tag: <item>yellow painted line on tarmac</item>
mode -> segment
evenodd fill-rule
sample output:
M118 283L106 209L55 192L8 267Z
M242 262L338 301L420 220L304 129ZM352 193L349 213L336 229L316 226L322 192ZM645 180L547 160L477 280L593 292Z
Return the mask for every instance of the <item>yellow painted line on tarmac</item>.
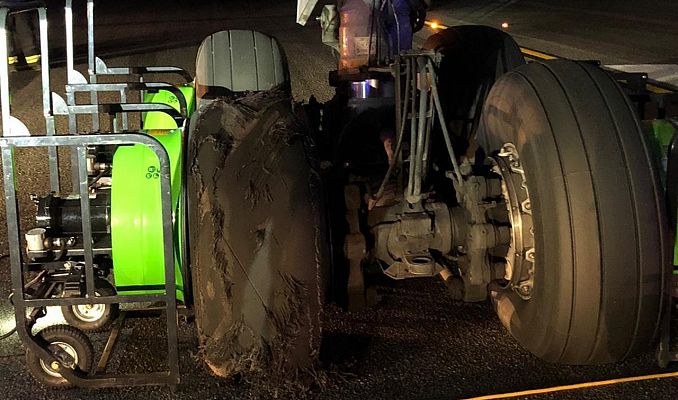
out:
M531 49L522 47L520 49L523 54L527 56L543 60L550 60L557 59L558 57L548 54Z
M499 394L488 395L479 397L470 398L465 400L489 400L515 398L515 397L528 396L566 391L605 386L634 382L650 380L655 380L671 378L678 378L678 372L666 373L631 377L590 382L546 388Z

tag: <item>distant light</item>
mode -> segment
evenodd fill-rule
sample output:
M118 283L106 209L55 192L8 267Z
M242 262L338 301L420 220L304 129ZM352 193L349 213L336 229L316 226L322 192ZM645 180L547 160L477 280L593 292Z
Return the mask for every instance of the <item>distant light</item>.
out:
M425 25L427 26L433 30L440 30L447 29L447 26L437 21L429 20L425 20Z
M509 23L507 22L503 22L501 25L502 28L504 29L508 29L509 27Z

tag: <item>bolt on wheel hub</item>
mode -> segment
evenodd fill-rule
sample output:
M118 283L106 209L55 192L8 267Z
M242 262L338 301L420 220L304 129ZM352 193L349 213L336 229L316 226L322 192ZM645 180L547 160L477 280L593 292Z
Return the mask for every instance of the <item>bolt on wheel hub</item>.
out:
M53 361L48 365L45 361L41 359L40 364L44 372L50 376L58 378L62 378L62 375L58 371L61 366L59 362ZM67 353L72 359L72 365L74 366L78 364L78 357L77 353L73 347L69 344L64 342L55 342L50 344L50 347L57 346Z
M84 305L73 306L73 312L76 316L76 317L85 322L95 322L101 319L104 315L106 311L106 304L88 304Z
M505 143L499 152L492 159L494 164L493 171L501 176L502 180L501 189L511 227L511 240L506 256L506 271L505 278L508 282L506 288L512 289L522 298L526 300L530 299L534 286L535 264L536 254L534 246L534 236L532 214L532 205L526 180L524 168L515 145L511 143Z

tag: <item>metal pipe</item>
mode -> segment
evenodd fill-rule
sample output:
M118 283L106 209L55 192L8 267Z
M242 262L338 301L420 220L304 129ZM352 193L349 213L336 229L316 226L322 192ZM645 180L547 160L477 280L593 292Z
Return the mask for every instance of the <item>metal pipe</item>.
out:
M402 115L399 115L398 135L396 141L396 146L393 157L389 163L389 167L381 184L379 189L368 206L369 210L382 198L383 194L397 163L400 158L405 127L407 108L406 103L409 99L410 95L410 75L411 71L410 64L406 62L405 75L405 92L402 100L406 107L400 107L402 110ZM400 103L399 90L400 85L396 85L396 91L398 94L398 103ZM400 75L397 76L397 82L401 79Z
M122 113L121 117L120 115L121 121L121 128L124 132L128 130L128 117L127 113ZM127 94L125 89L120 90L120 102L124 104L127 103ZM143 102L143 97L139 100Z
M82 223L83 245L85 264L85 285L87 297L92 298L96 296L94 280L93 257L92 249L93 245L92 240L92 231L90 206L89 191L89 182L87 170L87 146L77 146L78 163L77 167L79 182L80 205L81 209Z
M463 181L462 175L453 149L449 133L444 116L438 92L437 84L436 73L431 60L429 58L428 62L432 78L431 86L432 84L432 94L434 98L434 102L445 141L448 153L452 163L458 185L455 189L459 191L462 190L461 184Z
M91 77L96 74L96 70L94 50L94 4L93 0L87 0L87 22L88 44L88 72Z
M395 105L395 125L396 129L399 129L401 122L402 115L401 114L401 110L403 102L401 89L401 58L398 54L395 61L395 96L396 100Z
M78 127L77 116L75 113L70 112L70 106L75 106L75 94L67 90L66 97L67 95L67 103L69 107L68 118L68 124L69 134L74 135L78 135L79 133L77 127ZM71 161L71 174L72 188L73 192L78 192L78 180L79 180L77 168L73 167L78 165L78 157L76 151L72 148L70 149L71 153L70 155ZM91 118L94 119L94 116Z
M8 38L6 26L8 13L9 12L8 8L4 7L0 9L0 90L0 104L2 120L2 135L7 137L10 133L10 105L8 61L8 46L7 44Z
M90 83L97 83L95 58L94 51L94 4L93 0L87 0L87 21L88 43L88 72L90 80ZM97 115L93 115L91 123L93 131L98 131L100 128L99 123L99 119ZM95 90L90 93L91 104L98 104L98 94Z
M413 193L413 187L415 168L413 164L417 162L414 158L417 151L416 134L417 118L416 109L416 105L417 81L417 77L416 66L412 65L412 91L411 112L410 135L409 169L409 175L406 194L406 198L411 196ZM414 60L410 59L407 61L413 64Z
M41 63L41 77L42 95L43 113L45 120L46 135L55 135L56 131L52 108L50 89L49 62L48 29L48 25L46 8L38 8ZM48 148L50 190L57 193L60 190L58 153L56 147L52 146Z
M25 322L26 308L24 301L24 275L22 269L21 250L21 245L19 236L20 232L14 170L14 161L13 148L4 144L1 148L3 172L3 183L5 195L5 203L8 239L8 244L10 259L10 267L12 283L12 291L14 295L15 321L18 333L22 340L26 340L29 335L27 331ZM6 15L6 8L0 9L0 22ZM4 29L4 24L0 24L0 29ZM0 47L0 56L2 56L2 50ZM1 65L7 61L0 61Z
M419 95L419 108L418 117L416 158L413 189L412 198L407 200L412 204L419 202L420 200L423 170L423 160L425 144L425 133L427 118L427 102L428 98L427 79L427 65L425 57L418 57L417 60L419 81L420 87L418 91Z
M433 121L434 117L433 112L434 107L433 96L429 96L429 104L427 110L427 121L425 139L425 147L422 160L423 166L423 170L424 178L425 180L428 174L429 162L430 151L431 133L433 125Z
M77 81L77 78L73 75L74 67L74 52L73 23L72 4L72 0L66 0L65 5L65 25L66 33L67 73L67 79L68 83L73 83Z

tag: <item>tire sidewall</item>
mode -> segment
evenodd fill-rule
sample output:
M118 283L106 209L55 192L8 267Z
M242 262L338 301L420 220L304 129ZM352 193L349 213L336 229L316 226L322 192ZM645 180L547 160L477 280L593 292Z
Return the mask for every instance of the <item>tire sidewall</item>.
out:
M558 161L558 155L547 151L551 146L542 146L539 140L529 133L538 131L544 126L548 126L545 113L527 115L526 110L541 110L535 92L512 93L510 98L501 93L490 94L512 100L507 113L516 116L513 124L508 124L496 134L490 134L488 130L480 128L478 138L479 142L489 155L499 150L506 143L513 143L516 147L525 170L526 180L532 206L532 217L534 229L535 259L535 274L533 291L529 300L525 300L513 291L492 292L492 300L499 317L510 332L531 352L541 358L556 358L560 355L549 355L547 351L552 340L564 340L551 328L555 322L554 318L559 299L555 294L573 290L571 285L567 284L566 272L559 268L559 263L547 263L546 260L557 259L561 256L555 246L547 246L544 239L557 237L556 221L549 220L554 214L553 207L558 207L560 190L544 190L550 187L544 183L550 181L548 177L557 166L545 164ZM518 75L505 77L522 84ZM530 335L529 339L521 340L526 335Z

